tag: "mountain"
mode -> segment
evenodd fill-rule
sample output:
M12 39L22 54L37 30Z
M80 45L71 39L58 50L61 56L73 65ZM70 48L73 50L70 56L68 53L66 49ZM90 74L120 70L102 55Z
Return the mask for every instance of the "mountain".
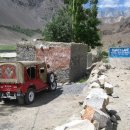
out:
M51 20L52 16L64 5L63 2L65 0L0 0L0 44L13 44L17 42L22 39L29 39L32 37L29 37L23 33L34 33L31 31L35 29L39 29L42 30L46 23ZM41 35L37 34L36 33L36 37L41 37ZM31 30L26 30L29 29ZM34 36L33 38L35 38Z
M100 18L103 23L107 23L112 24L110 23L115 23L119 22L123 19L130 17L130 13L128 12L130 12L130 8L128 7L108 7L104 8L99 8L98 13L98 18Z
M63 0L0 0L0 25L9 25L7 26L17 25L24 28L32 28L30 29L42 28L51 18L55 13L60 8L63 6Z

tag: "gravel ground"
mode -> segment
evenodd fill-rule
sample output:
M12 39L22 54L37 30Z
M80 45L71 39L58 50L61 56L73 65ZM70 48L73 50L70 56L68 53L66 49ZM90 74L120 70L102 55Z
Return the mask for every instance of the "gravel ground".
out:
M40 93L36 95L36 99L34 103L30 105L19 106L16 101L12 101L7 104L5 104L2 102L0 102L0 130L52 130L57 126L62 124L69 120L69 119L72 115L75 116L79 116L79 113L82 108L79 106L78 102L83 100L81 93L83 89L86 85L86 83L80 83L82 84L76 83L69 85L65 85L62 87L58 87L57 91L53 92L49 92L45 91L41 92Z

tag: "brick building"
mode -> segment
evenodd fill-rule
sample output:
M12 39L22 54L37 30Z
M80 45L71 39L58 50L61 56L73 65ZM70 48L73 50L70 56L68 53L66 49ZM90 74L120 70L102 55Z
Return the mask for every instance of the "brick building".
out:
M54 70L58 77L59 82L75 81L77 80L86 74L87 58L87 45L82 44L78 43L60 43L50 42L36 41L34 42L22 42L18 44L17 45L17 60L29 60L34 61L32 60L44 61L49 64L52 69Z

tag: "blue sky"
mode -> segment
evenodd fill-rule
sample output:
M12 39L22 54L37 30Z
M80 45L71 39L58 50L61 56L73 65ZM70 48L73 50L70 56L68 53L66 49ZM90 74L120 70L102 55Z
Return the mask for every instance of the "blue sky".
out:
M99 6L99 8L112 7L130 7L130 0L99 0L98 8Z

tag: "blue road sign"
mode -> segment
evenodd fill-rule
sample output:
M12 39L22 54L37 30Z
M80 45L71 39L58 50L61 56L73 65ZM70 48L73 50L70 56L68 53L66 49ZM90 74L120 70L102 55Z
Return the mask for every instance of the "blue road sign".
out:
M130 48L109 48L109 57L112 58L130 58Z

